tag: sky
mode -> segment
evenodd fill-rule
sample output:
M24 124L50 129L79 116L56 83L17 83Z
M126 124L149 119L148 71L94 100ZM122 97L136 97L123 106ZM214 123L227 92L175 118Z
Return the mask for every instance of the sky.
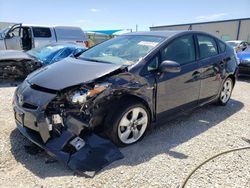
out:
M53 25L74 26L78 26L85 30L103 30L122 29L127 30L131 28L134 32L137 24L138 26L138 31L148 31L150 26L165 25L189 23L230 19L243 18L250 18L250 0L208 0L204 1L200 0L180 0L176 1L170 0L124 0L122 1L114 0L35 0L0 0L0 22L9 22L42 25Z

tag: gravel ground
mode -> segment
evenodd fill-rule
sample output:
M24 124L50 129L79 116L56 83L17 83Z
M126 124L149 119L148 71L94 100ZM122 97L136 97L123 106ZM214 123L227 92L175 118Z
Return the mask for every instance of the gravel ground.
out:
M146 137L140 142L132 146L120 149L126 158L117 161L105 168L92 179L83 177L75 176L71 170L57 162L50 164L45 164L46 154L30 155L24 152L24 145L31 143L16 130L12 112L11 103L12 97L15 87L8 87L4 86L0 87L0 187L109 187L179 187L187 175L199 164L208 158L222 151L250 145L241 138L246 138L250 139L250 78L242 78L236 85L231 100L226 107L222 107L213 105L209 105L200 109L188 116L182 117L149 131ZM245 150L223 155L209 162L197 171L190 179L187 184L187 187L250 187L250 161L249 163L250 150Z

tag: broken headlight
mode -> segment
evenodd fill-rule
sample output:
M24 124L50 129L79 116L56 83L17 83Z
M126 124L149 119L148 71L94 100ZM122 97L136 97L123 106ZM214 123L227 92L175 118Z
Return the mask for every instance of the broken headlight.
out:
M74 104L84 104L87 100L87 99L92 97L98 94L99 94L105 90L110 86L110 83L108 83L104 82L106 83L96 84L93 89L83 89L75 90L70 96L70 101Z

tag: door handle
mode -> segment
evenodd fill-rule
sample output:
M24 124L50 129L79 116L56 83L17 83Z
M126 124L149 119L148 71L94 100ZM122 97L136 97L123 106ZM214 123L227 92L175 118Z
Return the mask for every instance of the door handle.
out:
M202 75L201 74L199 71L195 71L192 75L193 79L197 79L198 78Z

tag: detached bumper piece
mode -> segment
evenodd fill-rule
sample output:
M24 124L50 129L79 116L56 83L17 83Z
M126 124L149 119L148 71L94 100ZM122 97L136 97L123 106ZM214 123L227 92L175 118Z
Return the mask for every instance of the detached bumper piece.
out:
M50 155L66 165L78 174L87 177L93 177L100 170L111 163L124 157L115 145L109 140L102 138L97 135L93 133L89 132L84 135L83 139L75 136L76 135L69 131L63 131L60 137L56 137L47 141L46 145L36 131L24 127L17 121L17 127L22 134L34 143L45 150Z

